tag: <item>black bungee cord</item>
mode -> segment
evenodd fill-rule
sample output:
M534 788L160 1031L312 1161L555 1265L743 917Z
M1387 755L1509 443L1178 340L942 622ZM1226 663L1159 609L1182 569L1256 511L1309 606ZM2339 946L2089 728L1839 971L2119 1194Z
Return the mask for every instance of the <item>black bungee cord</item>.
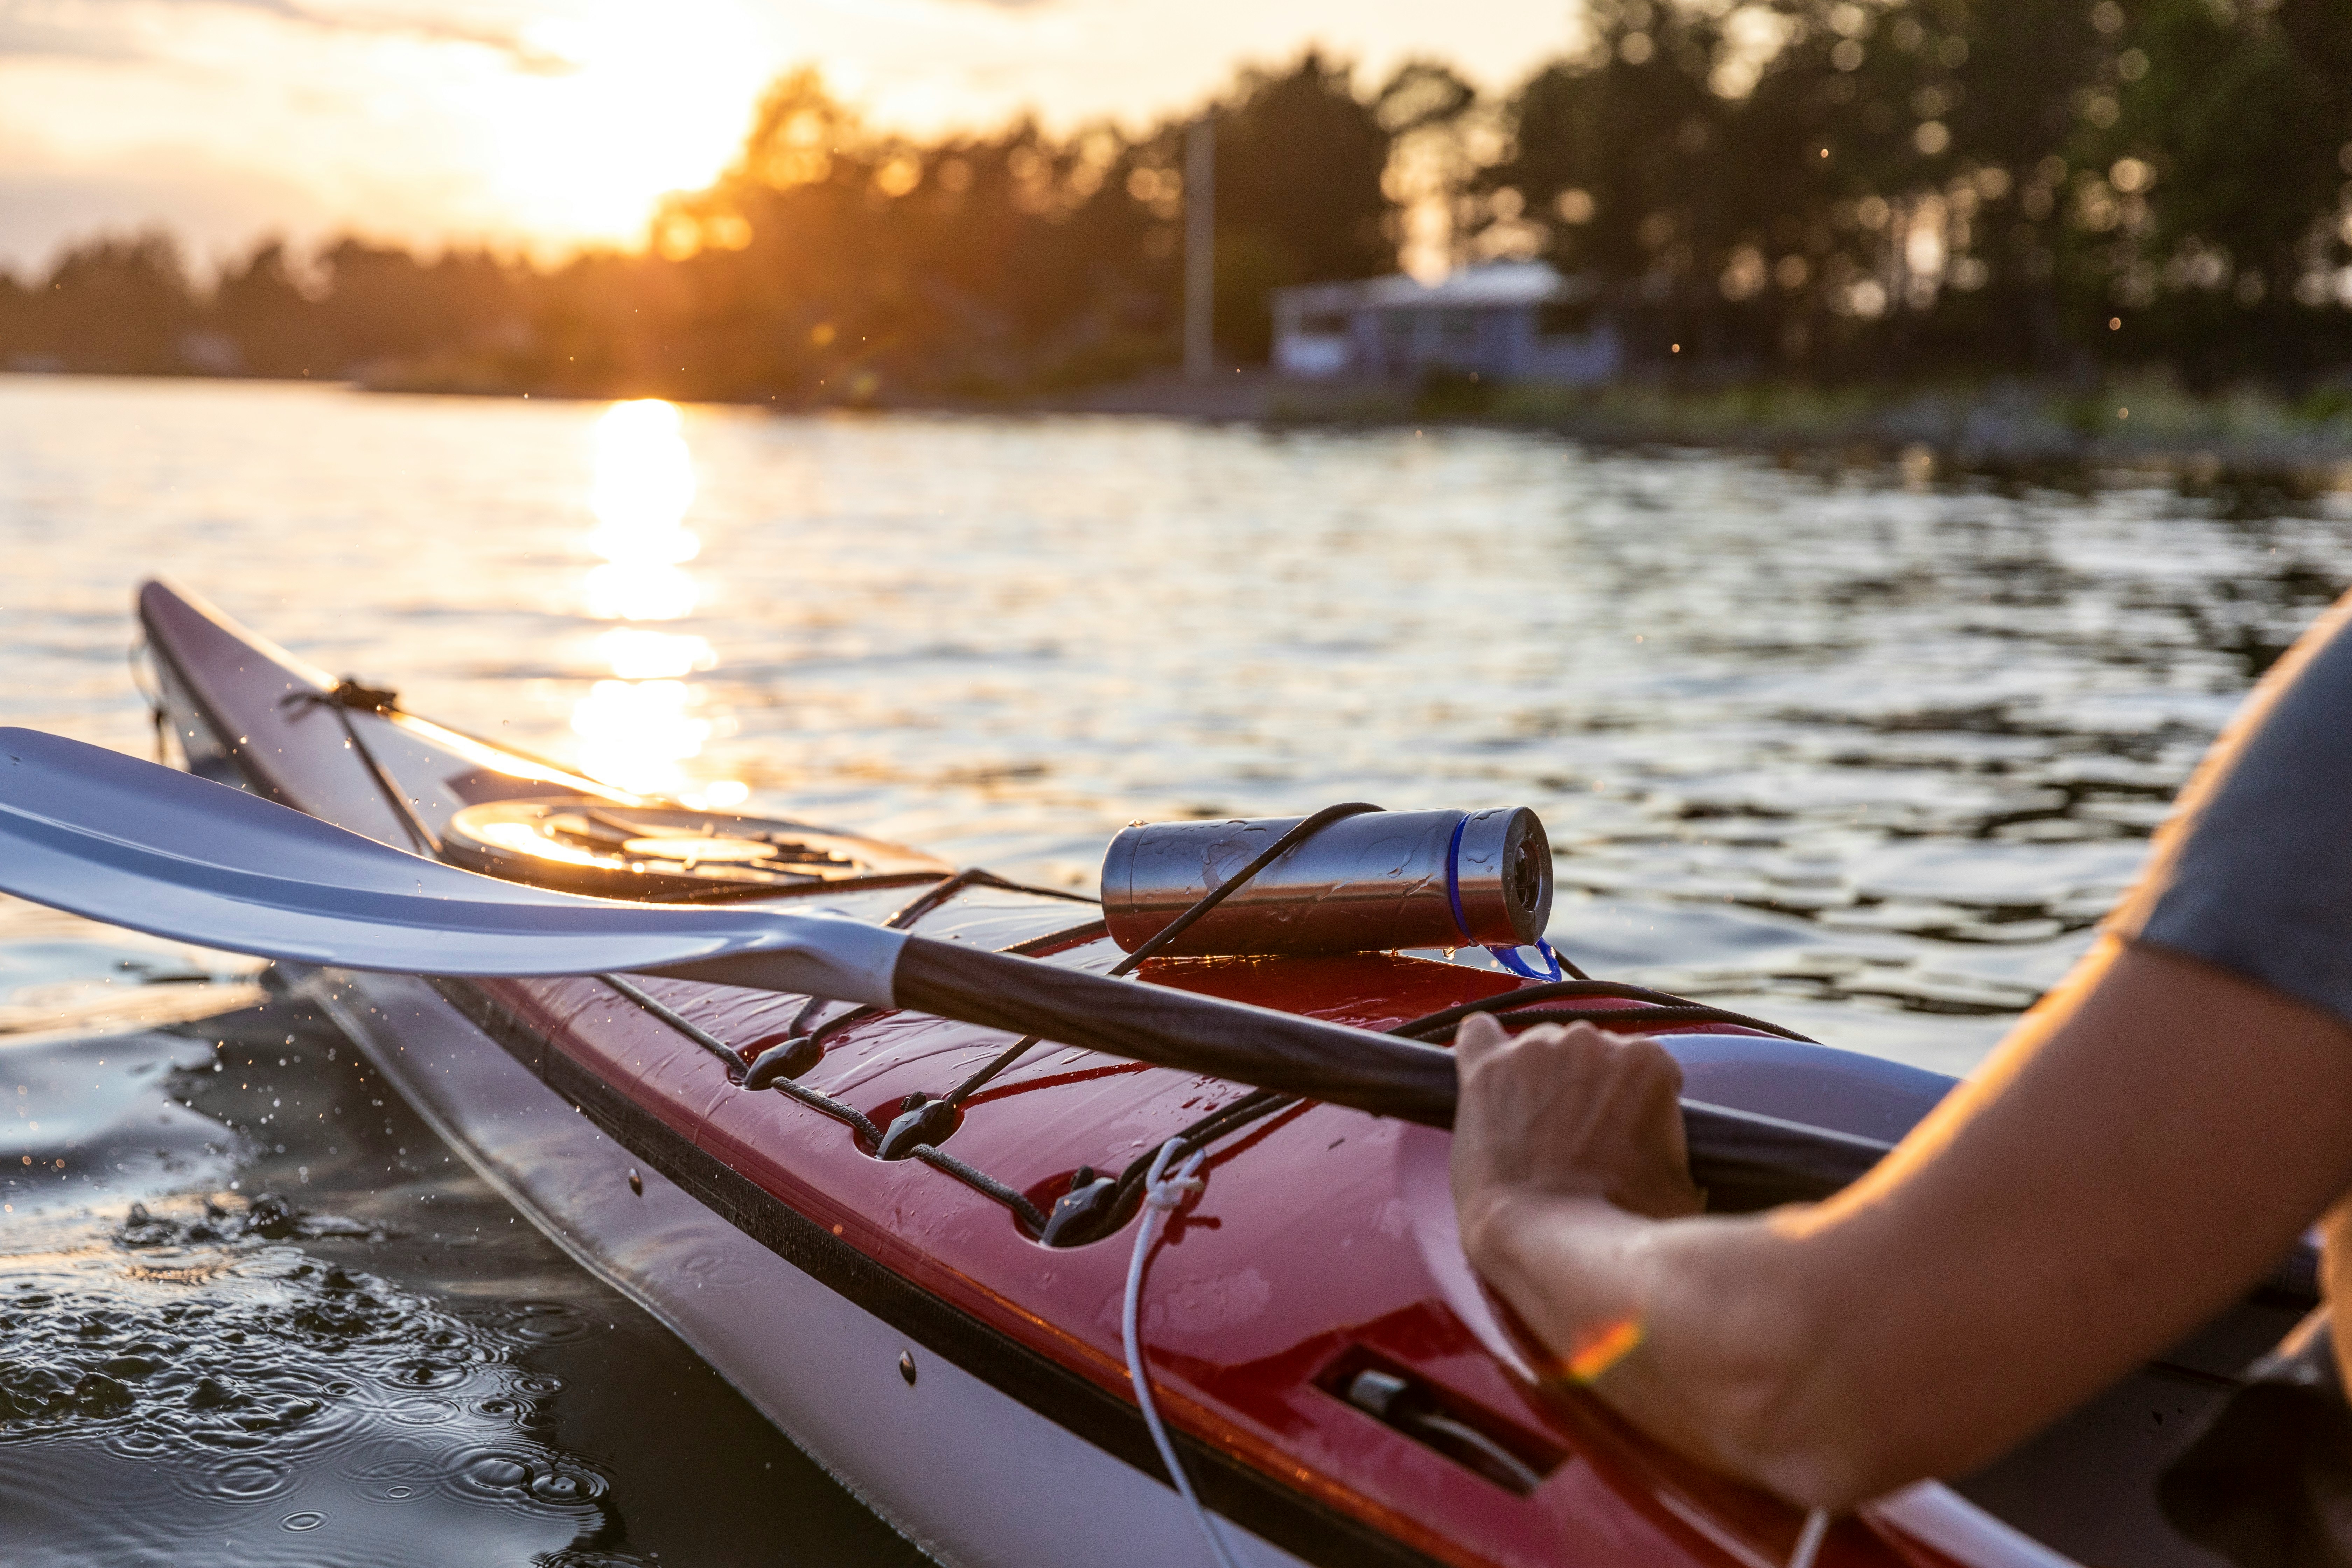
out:
M352 716L357 711L388 717L397 710L397 692L392 689L370 687L346 676L323 691L296 689L279 700L279 708L299 711L327 706L333 710L352 749L359 755L383 797L388 802L421 854L436 860L443 858L443 842L418 813L415 803L407 795L359 732Z
M1370 803L1349 802L1325 807L1294 825L1234 874L1180 913L1173 921L1105 972L1111 977L1122 977L1176 942L1194 925L1282 856L1339 819L1382 809ZM1027 1034L962 1080L945 1096L935 1100L918 1092L908 1096L882 1142L880 1152L884 1159L905 1157L918 1147L936 1144L955 1130L962 1105L971 1095L1020 1059L1042 1039L1040 1036Z
M623 975L605 973L594 977L651 1016L667 1024L721 1060L731 1080L740 1087L751 1088L740 1053ZM1022 1193L939 1150L925 1145L909 1155L961 1180L1012 1210L1034 1232L1043 1232L1049 1219ZM757 1087L774 1088L803 1104L847 1125L866 1143L877 1146L883 1134L872 1121L846 1103L785 1077Z
M1099 900L1080 893L1017 882L976 867L960 870L931 885L880 922L884 929L907 930L969 887L982 886L1079 902L1098 904ZM860 1005L813 1027L816 1016L834 1002L831 998L811 996L786 1027L787 1041L805 1036L821 1045L824 1037L850 1023L886 1010L870 1005ZM1103 925L1098 920L1015 943L1003 951L1016 953L1061 945L1065 941L1076 941Z
M1509 1011L1514 1019L1530 1022L1610 1022L1633 1017L1659 1022L1717 1022L1754 1029L1799 1043L1819 1044L1808 1037L1766 1020L1695 1002L1675 994L1625 983L1581 979L1537 984L1452 1006L1395 1026L1388 1033L1431 1042L1451 1039L1454 1027L1473 1014ZM1530 1007L1524 1015L1519 1009L1531 1004L1588 997L1614 997L1654 1005L1641 1009Z

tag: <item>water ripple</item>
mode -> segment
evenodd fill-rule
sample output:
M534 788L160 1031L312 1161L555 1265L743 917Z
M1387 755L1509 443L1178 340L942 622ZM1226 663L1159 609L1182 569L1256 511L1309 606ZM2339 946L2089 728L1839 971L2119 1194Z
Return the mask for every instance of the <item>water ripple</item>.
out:
M841 1563L903 1563L895 1542L663 1331L574 1268L452 1160L316 1014L278 1004L202 1021L201 1035L48 1040L7 1054L35 1116L83 1130L73 1163L32 1189L0 1172L9 1219L0 1237L0 1456L9 1470L9 1563L171 1561L180 1568L655 1561L740 1561L758 1556L785 1511L808 1517ZM138 1185L82 1163L79 1150L120 1144L165 1115L208 1132L217 1151L192 1188L160 1171ZM566 1441L584 1417L599 1454L623 1454L642 1479L671 1462L662 1433L641 1419L654 1405L722 1448L676 1456L696 1481L643 1480L634 1511L610 1468ZM314 1108L280 1152L242 1133L291 1097ZM773 1499L715 1517L679 1505L709 1475L730 1491Z

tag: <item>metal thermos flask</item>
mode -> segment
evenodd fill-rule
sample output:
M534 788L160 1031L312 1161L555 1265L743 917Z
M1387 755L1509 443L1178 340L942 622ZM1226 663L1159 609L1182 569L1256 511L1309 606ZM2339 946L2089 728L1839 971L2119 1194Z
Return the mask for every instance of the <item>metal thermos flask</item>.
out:
M1367 812L1338 819L1280 857L1188 930L1168 951L1171 955L1348 952L1415 947L1517 946L1537 942L1548 924L1552 891L1551 853L1542 825L1532 810L1516 807L1479 811ZM1212 890L1220 887L1303 818L1172 822L1130 826L1113 838L1103 867L1101 894L1108 932L1122 949L1132 952Z

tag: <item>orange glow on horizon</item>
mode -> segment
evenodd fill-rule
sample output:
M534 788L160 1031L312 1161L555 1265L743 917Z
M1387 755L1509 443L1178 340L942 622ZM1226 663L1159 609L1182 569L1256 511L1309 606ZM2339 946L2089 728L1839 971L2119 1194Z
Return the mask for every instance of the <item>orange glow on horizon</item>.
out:
M275 235L300 248L341 234L425 252L478 246L552 264L584 246L646 248L664 196L707 189L740 152L764 89L791 71L811 66L869 124L921 139L988 132L1028 113L1060 135L1107 119L1131 127L1181 115L1231 84L1236 62L1285 60L1311 44L1358 62L1368 85L1405 59L1441 56L1500 90L1570 41L1551 0L1483 0L1468 13L1355 0L1313 0L1286 7L1203 0L1177 26L1114 0L994 5L959 0L467 0L438 5L37 5L50 48L0 55L0 177L33 181L67 197L0 214L0 266L46 267L57 246L160 223L186 241L200 268Z

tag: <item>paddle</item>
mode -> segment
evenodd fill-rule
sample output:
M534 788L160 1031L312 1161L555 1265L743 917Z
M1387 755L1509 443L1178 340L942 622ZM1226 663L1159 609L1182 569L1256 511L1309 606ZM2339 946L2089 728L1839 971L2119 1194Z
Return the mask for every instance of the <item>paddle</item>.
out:
M223 784L39 731L0 728L0 890L117 925L212 947L310 964L454 977L524 977L631 971L900 1007L1438 1126L1450 1126L1456 1091L1452 1057L1440 1048L1266 1009L908 935L846 917L751 905L665 906L588 899L495 879L411 854ZM1693 1169L1701 1183L1769 1200L1834 1191L1877 1160L1886 1144L1690 1101L1685 1104Z

